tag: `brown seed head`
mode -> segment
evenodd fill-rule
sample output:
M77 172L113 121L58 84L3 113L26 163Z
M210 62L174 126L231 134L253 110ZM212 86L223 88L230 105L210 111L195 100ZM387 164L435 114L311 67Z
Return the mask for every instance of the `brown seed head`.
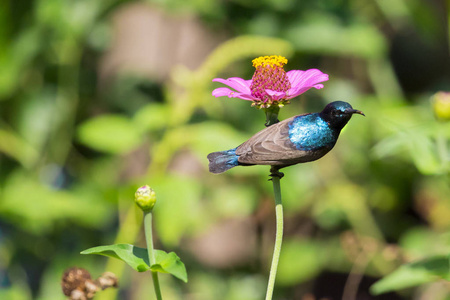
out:
M115 274L111 272L106 272L102 274L96 281L97 282L99 287L103 290L109 287L118 287L118 280Z
M83 291L85 290L85 284L87 280L91 280L91 274L86 270L81 268L75 267L71 267L65 271L63 275L61 284L64 295L69 296L71 295L72 291L76 290Z

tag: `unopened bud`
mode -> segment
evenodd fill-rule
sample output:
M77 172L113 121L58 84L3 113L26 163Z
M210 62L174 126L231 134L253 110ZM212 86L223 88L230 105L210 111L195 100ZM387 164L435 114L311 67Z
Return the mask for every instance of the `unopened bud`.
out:
M154 191L148 185L144 185L146 186L143 186L138 189L137 190L135 194L135 201L138 206L145 212L150 212L153 208L156 202L156 195Z
M432 98L432 106L435 114L437 118L441 120L446 121L450 120L450 92L437 92Z

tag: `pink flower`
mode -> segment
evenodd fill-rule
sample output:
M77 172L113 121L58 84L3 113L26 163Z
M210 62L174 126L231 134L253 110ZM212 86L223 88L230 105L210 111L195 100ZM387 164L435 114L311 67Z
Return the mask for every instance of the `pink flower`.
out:
M287 59L281 56L266 56L253 59L253 65L256 69L251 81L236 77L226 79L216 78L212 81L223 83L231 88L223 87L213 90L212 95L216 97L225 96L252 101L252 105L261 108L268 108L273 105L277 105L281 107L289 103L289 100L305 92L311 88L322 89L324 85L319 83L328 80L328 75L317 69L310 69L305 71L299 70L284 71L283 66L287 63Z

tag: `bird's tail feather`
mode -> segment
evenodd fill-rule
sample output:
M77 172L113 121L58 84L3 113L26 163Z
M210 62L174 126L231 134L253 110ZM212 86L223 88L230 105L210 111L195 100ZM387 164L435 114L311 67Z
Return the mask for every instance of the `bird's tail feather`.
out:
M238 165L238 156L234 153L236 152L236 148L228 150L217 152L210 153L207 157L209 161L209 171L212 173L217 174L222 173Z

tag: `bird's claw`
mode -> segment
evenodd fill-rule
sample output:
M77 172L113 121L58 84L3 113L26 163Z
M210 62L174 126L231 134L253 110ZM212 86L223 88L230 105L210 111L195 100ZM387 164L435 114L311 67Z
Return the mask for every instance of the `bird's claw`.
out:
M280 172L279 170L272 167L270 171L271 172L269 176L271 177L273 177L268 180L270 180L274 177L278 177L280 179L284 177L284 173Z

